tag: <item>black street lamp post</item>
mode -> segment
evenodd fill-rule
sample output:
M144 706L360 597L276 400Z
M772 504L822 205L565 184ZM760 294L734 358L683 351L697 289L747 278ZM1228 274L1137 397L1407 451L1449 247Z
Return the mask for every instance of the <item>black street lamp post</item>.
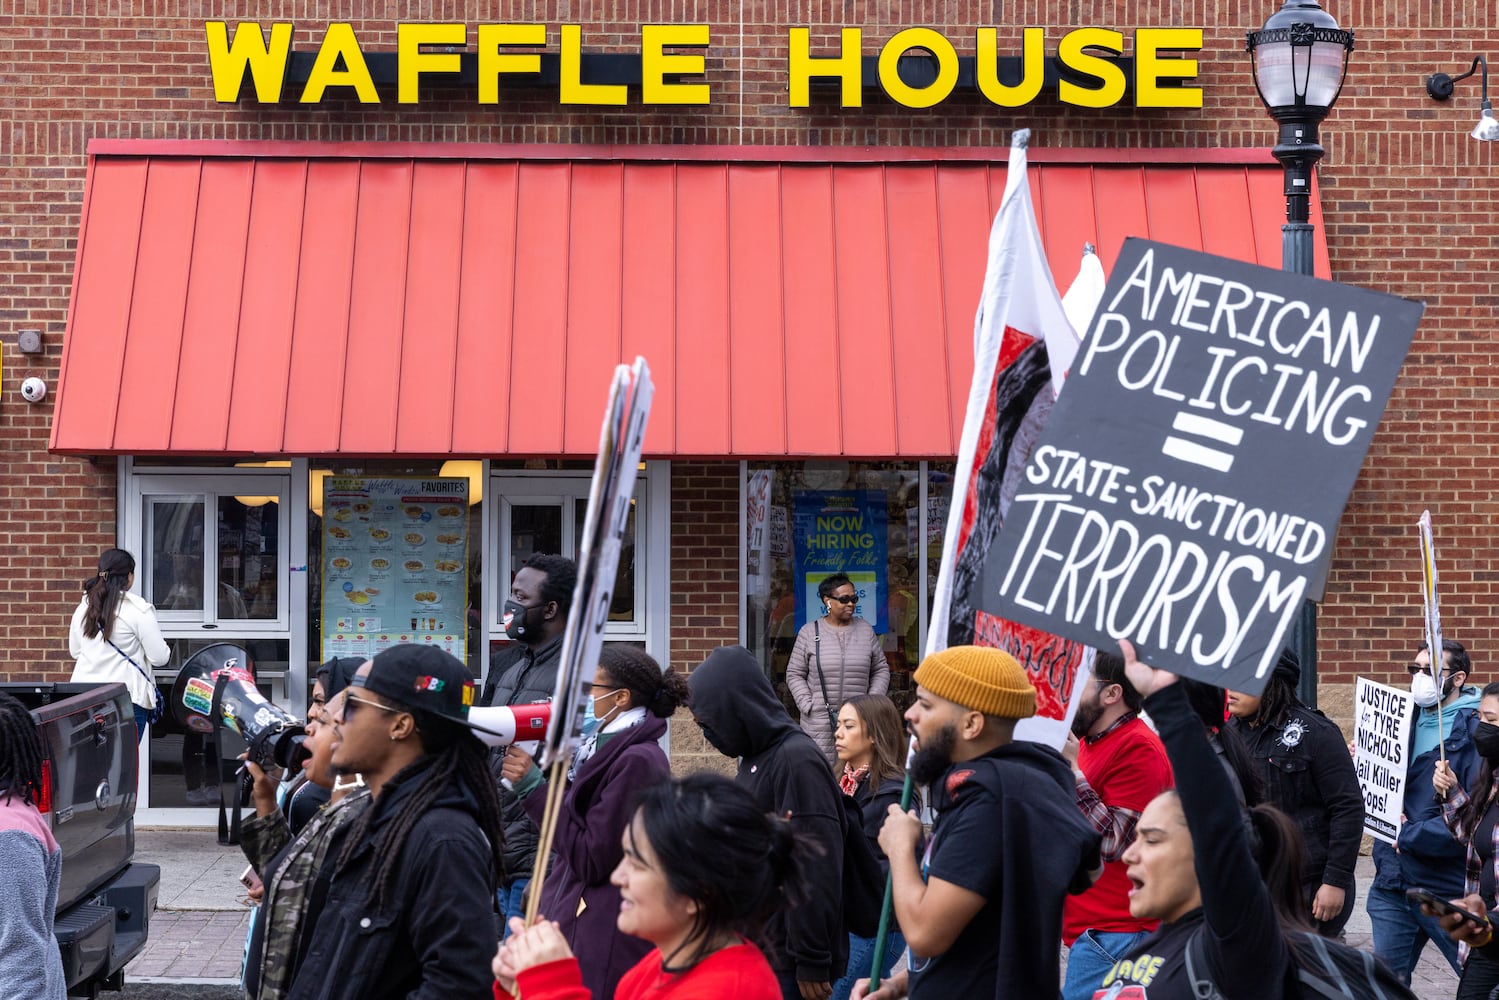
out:
M1283 226L1282 267L1285 271L1313 275L1313 228L1309 221L1312 173L1324 151L1318 140L1318 126L1332 108L1341 90L1354 40L1353 32L1340 29L1335 19L1314 0L1286 0L1282 9L1272 15L1261 30L1248 33L1247 44L1259 97L1279 126L1278 142L1271 152L1284 168L1287 223ZM1293 633L1292 645L1301 662L1300 697L1311 707L1317 704L1316 657L1316 603L1307 600Z

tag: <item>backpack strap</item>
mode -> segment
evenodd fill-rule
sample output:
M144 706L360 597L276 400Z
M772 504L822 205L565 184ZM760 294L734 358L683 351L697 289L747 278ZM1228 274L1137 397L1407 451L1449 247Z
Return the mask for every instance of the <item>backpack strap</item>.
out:
M1325 941L1319 934L1298 931L1288 943L1289 957L1297 972L1298 982L1305 995L1325 998L1329 1000L1357 1000L1359 995L1349 989L1346 974L1340 970ZM1373 989L1376 1000L1387 1000L1387 996L1378 983L1373 955L1361 950L1357 951L1362 967L1363 981ZM1315 971L1306 967L1313 964L1319 968Z
M1184 956L1187 975L1194 997L1198 1000L1224 1000L1223 995L1213 980L1199 975L1198 967L1206 968L1207 962L1201 928L1191 933L1184 951Z

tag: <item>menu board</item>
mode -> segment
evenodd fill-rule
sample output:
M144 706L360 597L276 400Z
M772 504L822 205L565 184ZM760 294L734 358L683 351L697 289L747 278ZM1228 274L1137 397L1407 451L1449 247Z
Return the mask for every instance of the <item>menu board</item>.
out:
M369 656L400 643L435 645L466 661L468 478L380 477L329 477L325 482L323 529L322 659L338 656Z

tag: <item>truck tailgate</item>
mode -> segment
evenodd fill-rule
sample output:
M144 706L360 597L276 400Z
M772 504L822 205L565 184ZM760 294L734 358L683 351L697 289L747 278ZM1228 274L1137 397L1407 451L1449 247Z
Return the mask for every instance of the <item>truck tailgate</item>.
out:
M128 864L134 851L133 815L137 793L138 760L132 707L127 689L121 683L101 686L76 686L79 693L90 691L91 697L68 697L32 709L42 736L47 765L51 769L53 830L63 853L62 883L57 906L60 912L94 892ZM64 694L75 685L57 685L55 694Z

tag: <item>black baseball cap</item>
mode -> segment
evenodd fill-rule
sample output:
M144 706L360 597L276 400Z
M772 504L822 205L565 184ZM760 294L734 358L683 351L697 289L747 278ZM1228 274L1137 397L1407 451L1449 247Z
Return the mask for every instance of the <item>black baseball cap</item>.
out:
M434 716L475 729L481 729L468 721L469 710L475 699L475 683L467 667L457 658L438 647L414 644L400 644L381 651L372 658L369 673L364 677L354 676L350 686L362 687L406 708L423 711Z

